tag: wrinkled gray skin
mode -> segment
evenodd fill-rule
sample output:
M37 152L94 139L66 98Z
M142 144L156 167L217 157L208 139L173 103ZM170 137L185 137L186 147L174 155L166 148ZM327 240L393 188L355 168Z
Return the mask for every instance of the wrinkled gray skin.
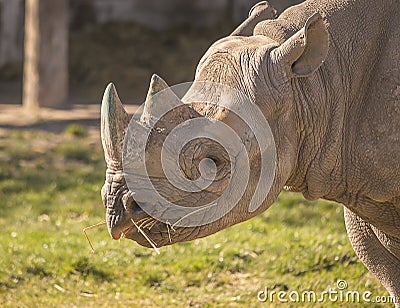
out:
M357 255L393 296L400 302L400 56L400 5L398 0L365 1L308 1L288 9L275 19L273 10L266 3L254 9L249 19L229 36L214 43L202 58L197 68L195 80L217 82L236 88L245 93L261 108L273 132L277 149L277 166L273 185L264 202L256 212L249 213L247 208L252 192L251 187L257 184L258 157L255 145L247 148L252 154L250 187L238 205L224 217L211 224L190 228L176 228L169 239L166 225L158 221L152 228L143 226L143 230L160 246L206 236L260 214L272 204L285 185L312 200L322 198L339 202L345 205L345 222L349 238ZM131 218L137 221L147 216L136 204L126 186L121 165L121 146L126 127L130 118L124 111L112 84L106 91L102 109L102 137L108 169L106 183L101 191L106 206L108 227L112 237L117 239L123 234L145 246L150 246L132 225ZM187 105L187 110L176 117L204 116L217 119L234 126L236 119L226 110L200 103ZM190 164L208 156L213 144L194 152L189 149L184 153L188 177L195 176L196 168ZM153 76L149 92L150 96L168 86L159 77ZM169 196L189 205L195 202L189 195ZM168 181L158 177L156 166L150 173L161 188ZM155 139L163 140L164 136L155 135ZM229 174L221 168L222 177ZM152 113L149 105L144 113ZM246 135L246 127L238 129ZM226 158L221 155L220 160L223 164Z

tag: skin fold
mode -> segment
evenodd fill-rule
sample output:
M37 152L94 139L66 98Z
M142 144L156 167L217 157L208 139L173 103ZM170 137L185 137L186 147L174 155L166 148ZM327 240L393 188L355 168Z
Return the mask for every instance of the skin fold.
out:
M224 108L200 102L186 102L179 110L173 111L161 125L164 132L155 131L152 136L149 157L157 156L163 141L176 124L195 117L202 117L221 121L234 128L245 144L250 158L250 175L247 188L239 203L223 217L212 223L194 227L177 227L171 232L168 225L150 218L134 201L134 193L128 189L122 168L122 146L129 119L112 84L106 90L102 106L102 139L107 165L106 182L102 189L103 201L106 207L106 218L111 236L117 240L122 234L145 246L151 246L132 225L131 219L142 223L142 228L157 245L161 246L206 236L256 216L267 209L285 186L304 195L306 199L315 200L321 198L337 201L345 206L345 222L349 238L356 253L369 270L376 276L395 299L400 303L400 72L400 2L393 0L374 1L326 0L316 1L309 0L288 9L275 19L275 12L268 3L262 3L252 11L248 19L229 36L214 43L199 62L194 80L219 83L239 90L244 93L259 107L270 126L275 140L277 158L275 175L272 186L262 205L255 212L249 212L247 207L258 181L260 165L260 151L247 126ZM207 146L187 147L182 155L183 171L188 178L196 178L197 171L196 162L211 156L218 164L219 180L208 189L200 194L185 194L172 188L156 163L149 164L149 173L154 185L178 203L189 205L204 200L211 200L222 192L231 174L226 166L227 158L214 143ZM162 79L154 74L151 81L148 97L165 89L169 100L177 99ZM152 106L147 101L140 122L145 126L152 113Z

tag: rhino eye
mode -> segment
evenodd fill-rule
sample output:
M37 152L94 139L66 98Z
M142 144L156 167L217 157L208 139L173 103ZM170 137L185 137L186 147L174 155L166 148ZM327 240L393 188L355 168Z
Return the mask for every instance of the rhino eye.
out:
M212 155L205 157L210 160L215 164L216 172L216 176L215 180L217 181L221 179L230 173L230 166L229 161L228 161L223 157L219 157Z
M218 167L222 164L222 163L220 159L216 157L212 156L210 156L205 158L212 160L217 168Z

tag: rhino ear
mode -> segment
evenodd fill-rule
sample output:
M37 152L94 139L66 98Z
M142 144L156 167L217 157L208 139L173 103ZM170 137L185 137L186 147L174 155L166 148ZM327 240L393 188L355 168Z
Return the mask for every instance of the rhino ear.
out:
M271 52L271 56L277 63L282 63L292 77L304 77L309 75L316 71L324 61L327 55L329 44L329 36L323 20L319 13L314 13L306 22L304 27L297 32L280 46Z
M249 17L235 30L230 34L233 36L249 36L253 35L253 31L258 23L264 20L271 19L275 19L277 15L277 11L266 1L263 1L258 3L252 7L249 13Z
M117 169L117 170L122 168L122 149L126 130L129 124L130 118L126 112L119 98L114 85L110 83L105 90L102 102L101 113L101 138L107 164L107 168Z

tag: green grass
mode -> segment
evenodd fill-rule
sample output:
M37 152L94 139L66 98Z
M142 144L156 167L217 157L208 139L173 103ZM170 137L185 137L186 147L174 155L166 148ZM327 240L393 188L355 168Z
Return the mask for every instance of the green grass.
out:
M212 307L216 306L271 307L277 303L258 303L257 292L267 287L276 291L295 291L312 290L320 292L334 286L338 279L347 280L348 290L371 291L375 295L387 295L386 291L356 258L346 236L343 220L343 211L340 205L328 201L308 202L298 194L284 192L270 209L260 216L206 238L162 248L160 255L129 240L111 241L105 227L89 231L97 253L92 255L81 229L105 219L99 191L104 180L105 167L100 145L91 143L87 138L68 133L57 135L46 133L12 132L0 142L0 307L52 307L56 306L101 307L118 307L185 306ZM297 306L313 307L317 304L301 303Z
M80 138L86 137L88 136L87 129L85 129L82 125L78 124L71 124L66 127L65 132L66 134L77 137L82 137Z

